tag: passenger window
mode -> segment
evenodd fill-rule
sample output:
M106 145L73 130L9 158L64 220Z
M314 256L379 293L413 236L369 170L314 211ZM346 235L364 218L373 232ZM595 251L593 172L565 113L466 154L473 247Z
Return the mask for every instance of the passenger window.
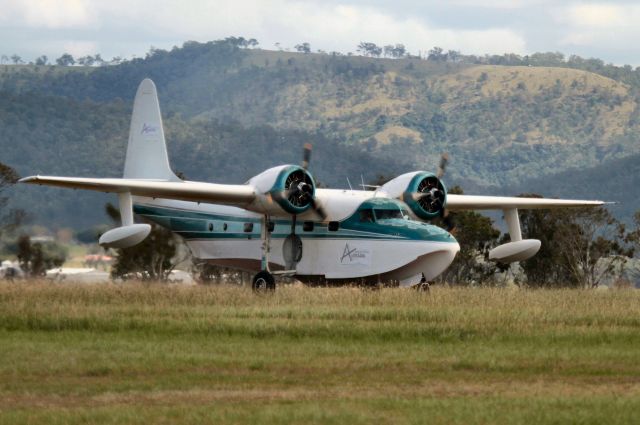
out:
M370 223L374 222L373 210L370 209L360 210L360 221L366 223Z
M267 229L269 233L272 233L274 231L275 227L275 223L271 221L270 220L267 224Z
M328 225L328 230L331 231L338 231L340 226L338 221L330 221Z
M244 223L244 232L249 233L253 231L253 223Z
M308 232L313 231L314 229L314 222L309 221L305 221L303 224L303 231Z
M210 232L213 231L214 228L213 223L209 223L208 225L208 229Z

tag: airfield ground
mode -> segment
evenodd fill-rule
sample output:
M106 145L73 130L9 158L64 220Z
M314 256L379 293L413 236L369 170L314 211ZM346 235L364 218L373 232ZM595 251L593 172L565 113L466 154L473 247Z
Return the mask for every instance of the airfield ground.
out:
M188 287L153 285L85 285L20 283L0 285L0 423L290 423L423 423L462 424L575 423L588 424L637 423L640 410L640 290L589 291L433 288L429 294L399 289L372 290L283 287L275 295L257 296L244 287Z

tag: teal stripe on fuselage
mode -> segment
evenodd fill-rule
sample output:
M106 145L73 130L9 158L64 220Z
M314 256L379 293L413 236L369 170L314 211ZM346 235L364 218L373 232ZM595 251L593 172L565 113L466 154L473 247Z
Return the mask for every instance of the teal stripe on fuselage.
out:
M187 240L199 239L204 240L260 239L261 227L261 219L253 217L234 216L207 212L190 211L161 206L142 205L136 204L134 208L134 212L179 234ZM373 223L359 223L355 215L341 222L338 231L329 231L327 225L322 223L315 223L312 231L304 231L302 222L296 222L296 233L303 239L357 239L380 240L425 240L443 242L455 242L454 238L440 228L415 221L403 220L387 220L387 224ZM291 221L284 219L274 219L275 229L269 236L273 239L285 239L291 232Z

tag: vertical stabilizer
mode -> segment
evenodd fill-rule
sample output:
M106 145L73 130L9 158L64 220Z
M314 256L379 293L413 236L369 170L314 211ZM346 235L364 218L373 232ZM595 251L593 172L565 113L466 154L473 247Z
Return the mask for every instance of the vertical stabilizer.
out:
M176 181L180 180L170 168L156 87L152 80L144 79L139 86L135 97L124 169L124 178L148 179Z

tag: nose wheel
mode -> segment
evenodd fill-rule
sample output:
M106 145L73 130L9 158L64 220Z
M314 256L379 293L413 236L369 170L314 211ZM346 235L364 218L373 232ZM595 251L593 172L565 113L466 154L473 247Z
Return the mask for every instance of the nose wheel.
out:
M255 275L252 281L252 289L256 292L268 292L275 291L275 280L273 275L267 271L261 271Z

